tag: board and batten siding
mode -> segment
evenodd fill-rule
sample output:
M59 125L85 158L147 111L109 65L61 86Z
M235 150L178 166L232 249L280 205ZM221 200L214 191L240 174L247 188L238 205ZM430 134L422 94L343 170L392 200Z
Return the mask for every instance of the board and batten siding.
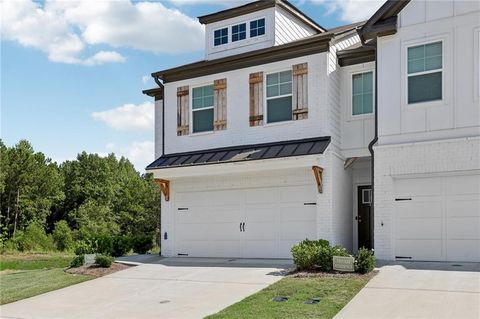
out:
M465 136L480 136L480 106L479 91L475 84L475 79L478 79L479 43L480 17L480 1L428 1L414 0L408 4L400 14L400 26L396 35L389 37L380 37L378 43L378 106L379 112L378 116L379 144L404 143L418 141L454 138ZM443 100L413 104L407 104L406 54L408 46L424 44L425 43L443 41Z
M284 44L307 37L315 34L316 32L310 27L306 25L298 19L283 9L278 7L277 7L275 11L275 45L279 45Z

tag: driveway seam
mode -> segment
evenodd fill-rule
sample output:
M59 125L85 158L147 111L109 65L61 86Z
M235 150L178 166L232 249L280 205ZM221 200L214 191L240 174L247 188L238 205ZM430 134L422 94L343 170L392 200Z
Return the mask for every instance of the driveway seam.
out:
M268 282L257 283L226 281L208 281L196 280L180 279L158 278L138 278L118 277L109 277L109 279L131 280L145 280L149 281L153 280L160 281L165 281L184 282L205 283L211 283L216 284L214 283L225 284L231 284L252 285L268 285L272 284Z
M453 293L459 293L476 294L480 294L480 292L476 291L472 291L452 290L442 290L436 289L416 288L407 288L381 287L366 287L363 289L375 289L382 290L380 289L387 290L396 290L415 291L425 291L434 292Z

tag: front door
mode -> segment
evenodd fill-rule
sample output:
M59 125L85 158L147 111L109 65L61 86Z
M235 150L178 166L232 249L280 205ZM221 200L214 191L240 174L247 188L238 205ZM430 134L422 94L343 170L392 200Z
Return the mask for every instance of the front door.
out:
M357 218L358 228L358 248L362 248L362 247L370 249L372 248L372 228L371 203L371 186L358 186L358 214Z

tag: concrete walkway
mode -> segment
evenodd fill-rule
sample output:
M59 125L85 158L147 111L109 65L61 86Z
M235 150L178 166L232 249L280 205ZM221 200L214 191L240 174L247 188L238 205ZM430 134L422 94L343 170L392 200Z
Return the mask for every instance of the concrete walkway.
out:
M380 273L370 281L350 303L336 315L335 319L364 319L387 318L391 319L420 318L425 319L430 318L440 319L444 318L465 319L469 318L476 319L480 318L480 264L472 263L404 263L393 265L386 265L380 268Z
M161 258L157 256L140 256L123 260L139 265L101 278L100 278L2 306L0 312L2 318L130 318L202 318L207 315L215 313L281 279L287 269L292 266L290 261L266 260L245 260Z

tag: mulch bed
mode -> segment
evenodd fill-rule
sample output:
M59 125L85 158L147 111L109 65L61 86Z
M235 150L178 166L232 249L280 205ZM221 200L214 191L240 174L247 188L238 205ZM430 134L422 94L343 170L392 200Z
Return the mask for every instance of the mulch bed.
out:
M112 263L111 267L107 268L104 268L93 265L91 266L84 266L73 268L66 268L65 272L73 274L77 274L88 275L96 277L100 277L119 271L132 267L133 266L117 263Z
M351 272L335 272L337 271L329 272L324 272L319 270L317 271L295 271L291 272L288 276L296 278L319 278L317 277L326 278L347 278L368 277L373 278L378 272L378 270L375 270L367 274L353 273L355 272L349 273Z

